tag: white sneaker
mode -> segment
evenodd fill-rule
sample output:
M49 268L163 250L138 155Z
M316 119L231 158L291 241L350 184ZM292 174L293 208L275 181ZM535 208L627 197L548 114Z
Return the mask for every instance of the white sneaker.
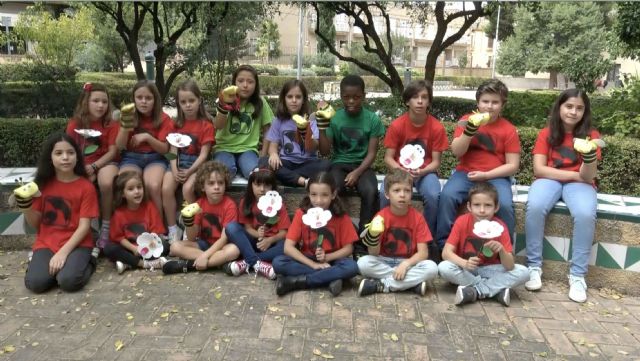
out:
M266 278L271 280L275 280L276 276L276 275L270 262L262 261L258 260L254 266L253 267L254 271L255 271L262 276Z
M525 283L525 288L530 291L535 291L540 290L542 286L541 277L542 272L541 268L537 267L529 267L530 280Z
M130 266L120 261L116 261L116 265L117 273L120 274L124 273L125 270L130 268Z
M584 277L580 277L571 275L569 277L569 282L570 288L569 293L569 297L572 301L580 303L584 303L587 299L587 293L586 295L587 286Z
M144 263L143 268L152 270L161 269L167 261L168 260L164 257L160 257L160 258L153 260L144 260Z

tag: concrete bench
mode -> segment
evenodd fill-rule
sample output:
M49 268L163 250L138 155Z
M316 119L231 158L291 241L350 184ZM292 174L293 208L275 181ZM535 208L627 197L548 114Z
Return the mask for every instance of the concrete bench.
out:
M628 293L640 294L640 252L640 198L606 194L598 194L598 203L596 232L591 254L588 281L591 286L615 288ZM547 219L543 252L545 279L554 279L565 282L571 253L571 238L573 223L566 205L558 201ZM6 201L18 178L28 181L33 179L35 168L0 168L0 202L0 248L27 248L31 243L34 230L26 228L22 214L13 210L8 210ZM520 262L524 262L526 248L524 231L525 207L528 196L529 186L521 185L514 185L513 190L516 213L516 234L514 248ZM291 213L295 210L306 193L302 188L280 187L280 191ZM237 201L244 193L248 184L245 179L237 177L228 191ZM348 195L344 198L353 219L359 217L359 198L354 195ZM421 210L422 204L418 195L414 197L414 206ZM382 183L384 176L378 174L378 183ZM441 179L441 186L446 183L446 179Z

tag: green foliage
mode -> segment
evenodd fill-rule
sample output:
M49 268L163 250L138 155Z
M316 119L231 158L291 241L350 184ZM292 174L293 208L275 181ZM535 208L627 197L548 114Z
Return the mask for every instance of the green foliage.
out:
M43 120L35 119L0 119L0 164L4 167L34 167L40 154L41 147L48 135L57 131L66 129L67 119L52 119Z
M463 69L466 68L466 67L468 63L468 58L466 52L465 52L460 56L458 58L458 66Z
M500 5L500 13L498 37L499 41L503 41L514 33L514 19L516 8L519 4L512 2L502 2ZM484 28L485 35L489 38L494 39L495 35L498 16L498 6L493 5L488 20Z
M257 64L252 66L257 70L258 74L266 74L275 76L279 75L279 71L277 67L272 65L269 65Z
M329 7L328 7L323 3L319 3L318 8L319 12L317 21L319 22L319 31L328 39L332 42L335 42L336 32L334 22L335 12ZM328 52L328 46L322 41L318 41L317 45L318 49L318 53Z
M268 60L270 58L276 58L281 55L280 42L280 36L277 23L271 20L266 20L261 23L260 34L257 40L257 46L256 55L264 60Z
M321 76L331 76L335 75L333 68L319 67L312 67L311 69L316 75Z
M624 45L623 54L635 59L640 58L640 28L638 25L638 19L640 19L640 7L637 2L621 2L617 4L617 21L615 25L615 32Z
M624 88L616 88L612 89L610 98L606 98L601 101L596 100L597 105L592 104L594 114L594 118L599 119L599 129L604 133L615 134L621 136L631 136L636 138L640 138L640 78L632 78Z
M71 16L63 13L56 19L47 11L39 7L29 7L26 11L22 12L19 17L14 29L19 37L33 44L33 54L29 54L39 63L61 66L73 64L78 54L86 42L92 39L94 27L88 10L80 9Z
M521 77L527 70L535 73L547 71L567 74L578 86L587 91L593 90L593 80L603 75L611 67L611 61L602 53L614 51L611 31L606 29L603 15L598 6L592 3L541 2L535 11L523 6L517 7L515 19L515 33L501 44L497 64L498 72Z

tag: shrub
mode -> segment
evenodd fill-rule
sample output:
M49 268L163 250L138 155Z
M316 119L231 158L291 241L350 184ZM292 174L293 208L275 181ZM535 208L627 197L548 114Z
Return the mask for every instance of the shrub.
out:
M325 67L314 66L311 70L316 74L314 75L323 76L334 76L335 74L333 68L329 68Z
M279 76L293 77L297 77L297 69L280 69L279 72ZM319 74L316 73L313 69L303 68L301 73L303 77L312 77ZM260 77L261 81L265 77Z
M40 153L41 147L47 137L54 132L65 129L68 119L54 118L45 120L35 119L0 119L0 164L4 167L35 167Z
M271 65L255 64L257 65L252 65L256 70L259 74L267 74L271 75L276 76L279 74L279 69L275 66Z

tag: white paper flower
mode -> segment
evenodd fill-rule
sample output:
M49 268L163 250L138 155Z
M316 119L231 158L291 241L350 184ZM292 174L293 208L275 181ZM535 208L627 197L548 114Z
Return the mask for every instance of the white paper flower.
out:
M282 206L282 198L277 191L267 191L265 195L261 196L258 201L257 207L265 217L272 217L276 215Z
M100 131L93 129L74 129L74 131L78 134L82 135L85 138L93 138L98 137L102 134Z
M169 133L166 138L169 143L177 148L182 148L187 147L191 144L192 140L190 136L185 135L178 133Z
M405 168L414 170L419 168L423 165L424 161L425 151L421 145L415 144L406 144L400 151L400 155L399 160L400 164Z
M302 217L303 223L313 229L317 229L326 226L332 217L330 210L325 210L319 207L315 207L309 209Z
M145 232L138 236L136 241L137 245L138 253L145 259L158 258L162 255L163 251L163 245L161 240L157 234Z
M484 239L494 239L500 236L504 232L504 227L499 223L495 221L483 220L474 223L473 233L477 236Z

